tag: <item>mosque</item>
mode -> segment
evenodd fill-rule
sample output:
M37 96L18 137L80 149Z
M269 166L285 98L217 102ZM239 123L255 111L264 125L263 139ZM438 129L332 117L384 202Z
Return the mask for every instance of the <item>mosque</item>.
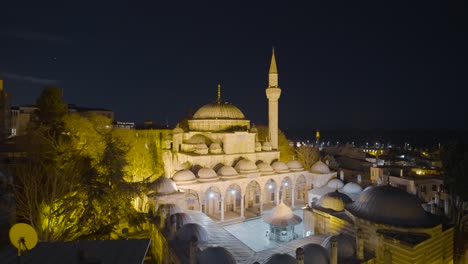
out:
M152 183L150 193L136 201L136 206L153 214L161 237L153 238L155 251L162 253L161 263L269 263L319 263L453 263L453 227L446 225L441 217L425 211L417 197L391 185L371 186L365 189L356 183L345 183L320 160L306 171L298 161L281 162L278 146L278 103L282 91L278 84L278 74L275 55L273 50L266 91L268 103L269 138L263 140L258 138L256 130L238 107L222 100L220 85L216 100L201 107L188 122L188 130L177 127L165 139L163 157L165 174ZM256 233L246 234L253 240L267 239L276 246L255 251L236 236L226 231L225 226L237 223L251 223L247 219L262 219L272 228L270 234ZM306 235L298 238L294 232L294 226L302 222ZM292 211L302 207L303 220Z

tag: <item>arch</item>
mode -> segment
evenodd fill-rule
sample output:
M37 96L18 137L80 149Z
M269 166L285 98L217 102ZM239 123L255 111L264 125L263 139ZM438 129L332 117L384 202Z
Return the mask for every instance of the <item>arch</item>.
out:
M276 206L277 202L277 198L276 193L278 189L278 185L274 179L270 178L265 183L263 193L264 193L263 198L264 208L265 210L270 209Z
M184 199L185 200L184 203L185 204L184 208L188 210L197 210L197 211L201 210L200 203L200 198L198 192L194 190L190 189L184 189L185 196Z
M290 177L287 176L282 179L281 184L279 187L280 196L280 200L284 202L287 205L292 205L292 192L293 186L292 181Z
M297 176L295 184L294 197L295 200L294 201L295 206L304 206L307 202L307 185L305 177L303 174Z
M262 207L261 198L261 189L260 184L255 180L251 180L247 185L244 191L245 215L246 219L254 217L261 215L261 205Z
M211 186L204 192L203 197L202 208L202 212L204 213L211 218L215 220L220 220L221 218L221 213L222 193L219 188L215 186Z
M241 216L241 206L242 192L241 188L238 184L234 183L230 185L229 185L225 191L224 200L224 220L227 220L237 218Z

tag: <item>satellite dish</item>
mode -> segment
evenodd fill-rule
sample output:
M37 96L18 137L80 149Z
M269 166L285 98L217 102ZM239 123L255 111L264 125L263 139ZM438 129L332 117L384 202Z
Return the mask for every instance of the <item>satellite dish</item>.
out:
M35 247L38 241L38 236L34 228L28 224L22 223L17 223L11 227L9 233L9 237L11 242L18 250L18 255L21 256L21 252L28 250L30 250Z

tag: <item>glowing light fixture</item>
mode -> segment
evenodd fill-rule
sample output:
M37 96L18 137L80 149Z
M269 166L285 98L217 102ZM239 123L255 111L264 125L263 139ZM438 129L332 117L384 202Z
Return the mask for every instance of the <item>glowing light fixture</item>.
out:
M214 193L211 192L209 195L210 198L213 198L214 197Z

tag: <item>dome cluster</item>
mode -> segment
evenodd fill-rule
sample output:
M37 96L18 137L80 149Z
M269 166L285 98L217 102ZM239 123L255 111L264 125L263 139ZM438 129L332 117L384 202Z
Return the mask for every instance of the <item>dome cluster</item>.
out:
M241 159L236 163L234 167L227 165L222 166L216 171L211 168L206 168L206 167L199 169L196 174L187 168L183 168L175 173L172 178L173 181L179 185L190 184L197 182L204 182L215 181L221 179L232 179L240 177L243 175L253 173L259 173L262 175L269 175L275 173L284 173L304 170L301 163L294 160L287 163L279 161L274 161L271 165L262 161L258 161L257 164L250 160L246 159Z
M344 193L338 192L338 190L334 191L336 192L331 192L324 195L319 199L317 205L323 208L330 209L336 211L342 211L345 209L345 205L352 202L352 199Z
M440 223L440 221L432 215L428 213L423 209L422 204L418 197L407 192L399 188L387 185L373 187L362 192L356 201L345 206L345 209L354 216L360 218L377 223L378 223L401 227L433 227Z

